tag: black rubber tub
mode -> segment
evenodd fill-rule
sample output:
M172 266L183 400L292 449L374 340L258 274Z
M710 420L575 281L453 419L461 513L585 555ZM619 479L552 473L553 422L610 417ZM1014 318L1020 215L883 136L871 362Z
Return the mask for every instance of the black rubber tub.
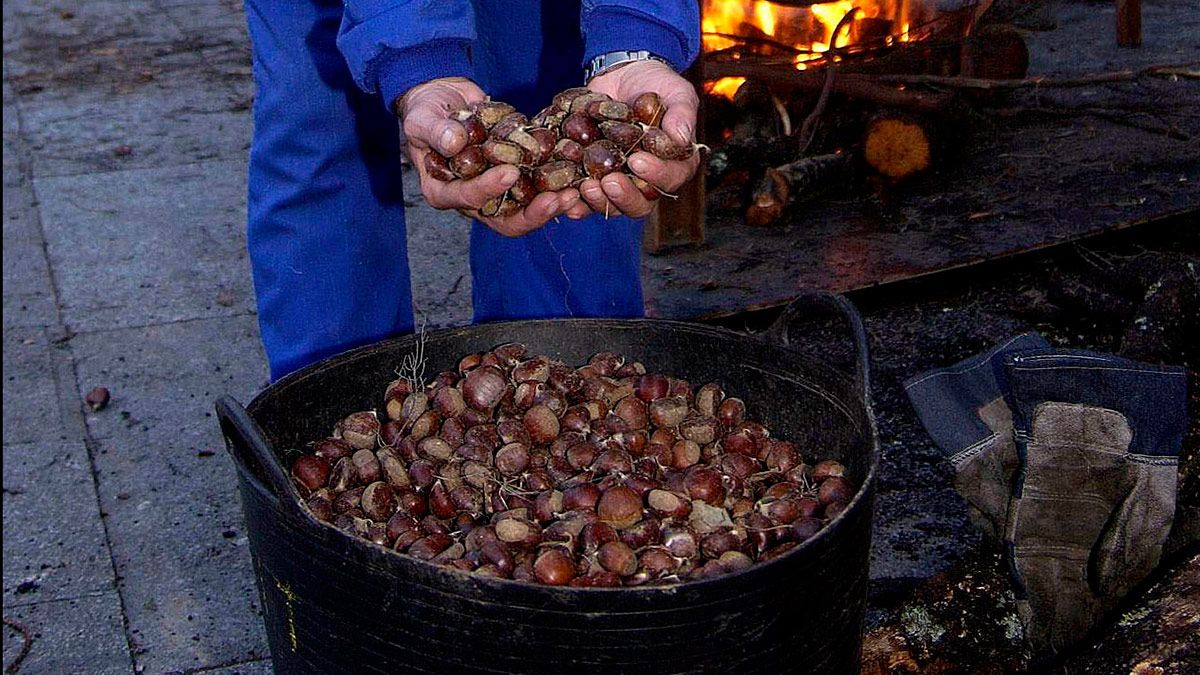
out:
M259 394L245 410L229 396L217 401L217 412L238 472L243 505L274 665L278 673L425 672L601 673L748 672L857 673L866 596L873 498L878 450L869 396L866 336L852 305L838 296L816 295L795 302L770 332L760 337L707 326L652 320L559 320L501 323L430 333L426 342L427 374L453 368L462 355L516 340L532 350L579 365L596 352L613 350L696 384L714 381L745 399L750 416L811 454L841 459L861 489L849 506L819 534L782 557L735 574L674 586L628 589L555 588L480 577L424 563L348 535L311 517L299 502L282 463L283 451L327 435L338 419L351 412L378 407L383 389L415 342L410 335L341 354L282 379ZM841 313L849 327L858 364L854 376L840 373L824 362L824 350L801 353L789 346L789 327L816 309Z

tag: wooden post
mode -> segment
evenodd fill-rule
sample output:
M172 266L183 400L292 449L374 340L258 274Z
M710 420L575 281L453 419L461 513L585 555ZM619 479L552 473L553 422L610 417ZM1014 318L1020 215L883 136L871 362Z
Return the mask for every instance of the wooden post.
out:
M662 198L657 202L656 208L646 217L643 245L645 251L649 253L657 253L669 247L679 245L696 245L704 243L705 205L704 171L702 165L696 175L678 191L678 199Z
M1138 47L1142 44L1141 21L1141 0L1116 0L1117 34L1117 42L1120 47Z

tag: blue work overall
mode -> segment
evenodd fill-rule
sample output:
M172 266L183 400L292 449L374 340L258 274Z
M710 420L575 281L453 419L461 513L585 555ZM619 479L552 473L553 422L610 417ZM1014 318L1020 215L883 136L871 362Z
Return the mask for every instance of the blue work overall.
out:
M699 19L695 0L584 0L476 0L245 0L257 90L249 168L248 237L261 332L273 380L326 356L413 329L398 127L389 104L411 86L435 77L464 76L474 79L492 98L509 102L530 115L546 105L557 91L582 84L581 63L595 55L619 49L652 51L682 70L699 50ZM475 221L469 241L475 321L547 317L636 317L644 314L639 269L642 221L597 215L578 221L563 218L525 236L507 239Z

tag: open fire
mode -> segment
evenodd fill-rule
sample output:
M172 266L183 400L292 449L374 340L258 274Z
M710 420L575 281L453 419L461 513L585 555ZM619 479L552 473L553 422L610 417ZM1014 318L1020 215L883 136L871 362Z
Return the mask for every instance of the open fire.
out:
M788 59L799 71L841 60L847 53L923 39L933 34L939 18L931 0L847 0L805 5L803 0L781 3L758 0L702 0L703 49L707 54L726 53L735 59L746 53ZM731 99L743 81L742 77L725 77L706 83L706 91ZM972 5L991 3L967 3Z

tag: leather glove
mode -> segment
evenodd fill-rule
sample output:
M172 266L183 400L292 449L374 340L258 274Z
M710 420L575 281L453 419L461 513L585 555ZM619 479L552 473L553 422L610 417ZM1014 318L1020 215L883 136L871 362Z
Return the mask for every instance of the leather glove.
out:
M1108 355L1074 351L1014 354L1006 358L1003 386L1008 388L1020 469L1016 476L1006 536L1011 568L1019 584L1019 607L1034 648L1049 653L1061 651L1084 634L1158 564L1174 515L1178 456L1187 422L1185 373L1182 369L1144 364Z
M1019 352L1048 349L1050 345L1040 336L1032 333L1020 335L976 356L949 367L933 371L908 381L904 387L923 423L937 445L948 457L955 470L954 486L968 504L972 519L993 542L1000 543L1004 538L1014 475L1018 467L1018 458L1013 433L1012 413L1005 399L1001 383L1006 357Z

